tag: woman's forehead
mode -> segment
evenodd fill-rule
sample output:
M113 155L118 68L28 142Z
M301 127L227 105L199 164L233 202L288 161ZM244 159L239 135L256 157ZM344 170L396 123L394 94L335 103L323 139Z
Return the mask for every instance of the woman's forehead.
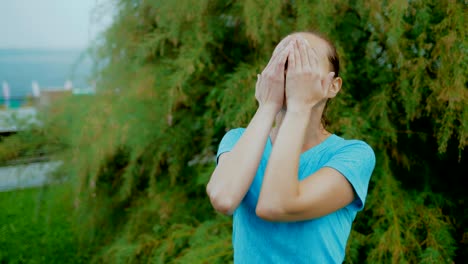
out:
M304 38L308 42L310 46L318 51L322 52L326 55L329 51L329 44L323 39L314 34L310 33L295 33L298 35Z

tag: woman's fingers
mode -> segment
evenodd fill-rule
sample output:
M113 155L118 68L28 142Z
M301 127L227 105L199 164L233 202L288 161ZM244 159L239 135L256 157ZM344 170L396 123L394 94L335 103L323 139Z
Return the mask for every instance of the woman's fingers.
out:
M278 57L278 61L276 61L276 66L274 70L274 74L284 76L285 64L287 60L289 52L291 48L291 45L289 45L280 53L282 54Z
M278 54L273 54L273 55L270 59L270 60L264 69L263 72L267 71L267 69L269 69L275 58Z
M271 68L277 63L278 57L280 57L282 52L278 52L280 53L273 54L273 55L270 60L266 67L265 66L264 72L271 71Z
M274 65L276 58L278 58L278 56L281 56L281 53L288 48L292 41L293 41L293 37L291 36L287 36L286 38L281 41L275 49L270 60L265 68L265 70L273 65Z
M302 71L302 65L300 53L299 41L296 39L295 38L294 45L294 66L297 71Z
M336 72L329 72L324 81L323 86L322 88L325 89L326 94L327 96L328 92L329 88L332 83L335 73Z
M295 57L295 51L294 42L293 42L290 47L289 51L288 52L288 72L291 72L296 70L296 65L295 67L296 62Z
M280 49L282 50L278 52L273 52L273 54L264 70L264 72L271 68L271 67L275 62L277 58L281 53L281 51L284 49Z
M308 47L307 49L307 53L309 64L312 69L317 69L319 67L318 58L316 51L314 48Z
M289 45L279 53L274 55L265 69L264 72L269 72L275 75L283 74L284 72L285 64L289 51L290 47Z
M306 40L301 37L300 40L300 50L301 64L303 69L311 67L310 63L309 62L308 49L310 49L307 43L306 44Z
M281 52L283 50L287 47L292 40L292 36L290 35L288 36L281 41L277 46L274 51L273 54L274 55Z

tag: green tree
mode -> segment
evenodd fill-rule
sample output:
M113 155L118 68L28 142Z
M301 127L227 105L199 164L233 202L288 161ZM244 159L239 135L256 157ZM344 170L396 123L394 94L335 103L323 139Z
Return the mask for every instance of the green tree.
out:
M348 245L346 263L442 263L463 262L468 259L466 197L462 182L468 173L465 167L468 124L466 77L467 73L466 4L461 1L403 1L351 0L309 1L251 0L229 1L188 0L170 1L146 0L121 0L115 2L115 17L112 25L101 37L91 51L96 60L97 95L85 102L70 102L65 113L54 125L67 133L65 139L68 172L76 185L76 226L84 246L95 245L95 262L128 263L225 263L231 261L230 219L214 214L205 195L204 187L213 169L213 157L220 139L228 129L246 125L255 111L254 88L257 74L262 70L279 40L291 32L314 29L326 33L336 44L342 59L344 85L341 93L329 106L330 131L346 137L366 140L375 149L377 161L365 210L358 215ZM73 122L63 116L74 117Z
M204 194L204 187L213 165L203 163L212 157L220 139L227 129L247 124L256 107L253 94L256 74L261 71L281 37L295 31L315 29L328 34L337 44L343 63L344 90L330 107L331 130L346 137L364 139L372 145L378 156L377 167L373 176L367 208L356 220L347 255L347 262L392 263L412 262L433 263L449 262L455 258L457 247L459 258L466 258L461 237L465 233L466 216L458 210L460 200L466 200L460 185L467 140L467 114L465 17L466 5L455 1L216 1L135 1L123 0L116 3L117 13L114 22L94 51L98 62L105 61L98 73L100 93L94 114L85 119L84 134L76 138L80 200L92 227L90 231L102 235L103 230L125 230L116 235L110 232L115 241L107 244L98 258L110 260L124 258L134 260L150 258L163 262L204 261L214 254L222 263L230 257L229 220L215 215L210 208Z

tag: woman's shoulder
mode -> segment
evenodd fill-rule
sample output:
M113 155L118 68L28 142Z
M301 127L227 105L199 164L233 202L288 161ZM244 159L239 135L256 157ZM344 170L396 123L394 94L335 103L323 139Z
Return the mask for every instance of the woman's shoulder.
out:
M334 138L335 136L335 141L333 145L335 151L340 151L344 150L351 151L364 151L374 153L373 148L365 141L361 139L349 139L333 134Z
M232 133L242 133L244 132L246 128L242 127L236 127L238 128L233 128L227 129L227 133L231 132Z
M226 133L225 133L224 137L239 137L244 133L245 129L246 128L240 127L236 127L238 128L232 128L226 129Z
M222 143L226 141L235 142L241 137L245 130L245 128L239 127L238 128L226 129L226 133L223 136L221 140L221 144Z

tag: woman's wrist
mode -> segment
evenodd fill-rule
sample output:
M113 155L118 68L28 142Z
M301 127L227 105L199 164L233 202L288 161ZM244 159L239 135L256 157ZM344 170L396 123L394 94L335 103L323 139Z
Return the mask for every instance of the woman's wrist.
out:
M265 103L267 104L260 104L257 110L257 112L260 112L268 115L272 115L274 118L278 112L279 112L281 108L282 107L275 104L269 103Z
M312 105L304 104L288 104L286 111L286 113L297 114L309 116L311 114L313 107Z

